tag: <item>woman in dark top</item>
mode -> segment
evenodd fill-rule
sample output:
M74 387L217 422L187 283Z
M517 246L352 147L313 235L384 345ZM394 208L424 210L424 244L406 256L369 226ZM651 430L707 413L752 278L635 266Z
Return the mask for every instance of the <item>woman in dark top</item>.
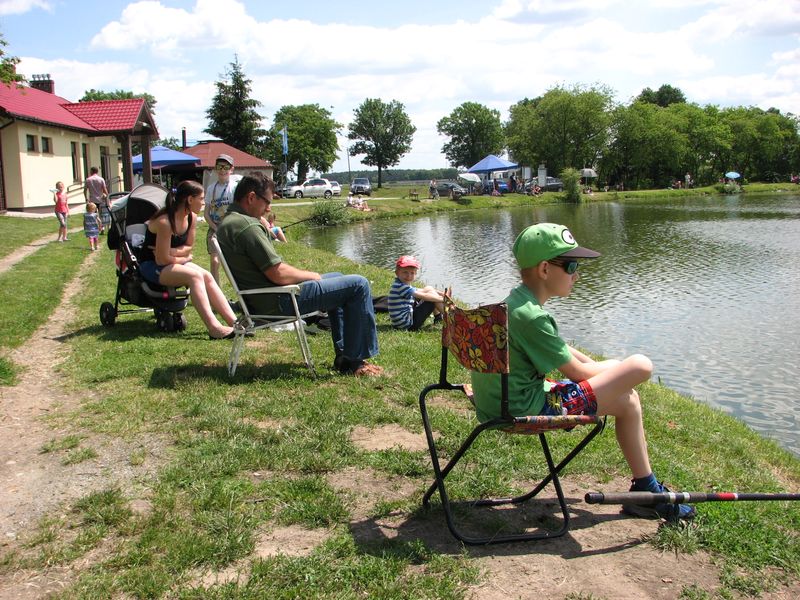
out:
M178 287L185 286L189 288L191 301L207 328L211 339L233 338L233 325L236 318L222 291L208 271L192 262L192 252L196 231L196 214L202 211L204 203L204 189L198 182L184 181L178 185L175 195L168 194L165 208L159 211L148 221L140 267L145 279L166 286ZM214 314L214 309L223 317L228 326L221 324Z

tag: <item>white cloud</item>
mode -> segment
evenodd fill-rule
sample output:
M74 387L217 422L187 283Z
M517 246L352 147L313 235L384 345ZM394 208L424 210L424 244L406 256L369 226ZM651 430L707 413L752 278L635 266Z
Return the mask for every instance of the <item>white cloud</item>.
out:
M0 16L6 16L10 15L23 14L37 8L48 11L52 10L52 3L46 0L0 0Z

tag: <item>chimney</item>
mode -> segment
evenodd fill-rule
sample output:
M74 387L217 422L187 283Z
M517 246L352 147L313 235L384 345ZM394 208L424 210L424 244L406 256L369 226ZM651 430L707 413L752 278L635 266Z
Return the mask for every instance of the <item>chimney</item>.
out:
M31 76L30 87L42 91L53 94L55 93L54 82L51 78L50 74L35 74Z
M183 127L182 130L182 150L186 151L187 145L187 132L185 127Z

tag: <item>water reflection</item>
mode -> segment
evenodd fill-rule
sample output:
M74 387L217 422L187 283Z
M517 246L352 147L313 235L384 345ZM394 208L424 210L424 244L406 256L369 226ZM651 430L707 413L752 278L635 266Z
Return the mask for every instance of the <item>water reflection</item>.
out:
M420 279L440 287L452 285L456 296L473 305L501 300L519 280L510 247L517 234L531 223L548 221L568 224L580 243L600 251L604 256L583 266L583 276L569 299L555 299L548 304L564 336L597 353L617 357L641 351L654 359L657 377L671 387L737 415L758 430L779 440L784 445L800 455L800 401L795 399L793 382L800 367L800 268L800 196L752 197L738 197L540 207L441 214L428 217L367 222L309 234L310 243L358 261L389 268L400 254L415 254L422 262Z

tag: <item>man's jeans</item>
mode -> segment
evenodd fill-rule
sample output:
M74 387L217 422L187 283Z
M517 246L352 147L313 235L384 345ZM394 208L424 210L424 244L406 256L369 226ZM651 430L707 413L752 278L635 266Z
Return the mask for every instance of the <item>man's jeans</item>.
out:
M324 311L328 313L335 352L355 361L363 360L378 354L378 344L375 318L369 283L367 279L359 275L344 275L340 273L324 273L321 280L303 281L298 299L298 304L301 314L316 311ZM286 315L294 315L290 296L281 295L279 301L281 312Z

